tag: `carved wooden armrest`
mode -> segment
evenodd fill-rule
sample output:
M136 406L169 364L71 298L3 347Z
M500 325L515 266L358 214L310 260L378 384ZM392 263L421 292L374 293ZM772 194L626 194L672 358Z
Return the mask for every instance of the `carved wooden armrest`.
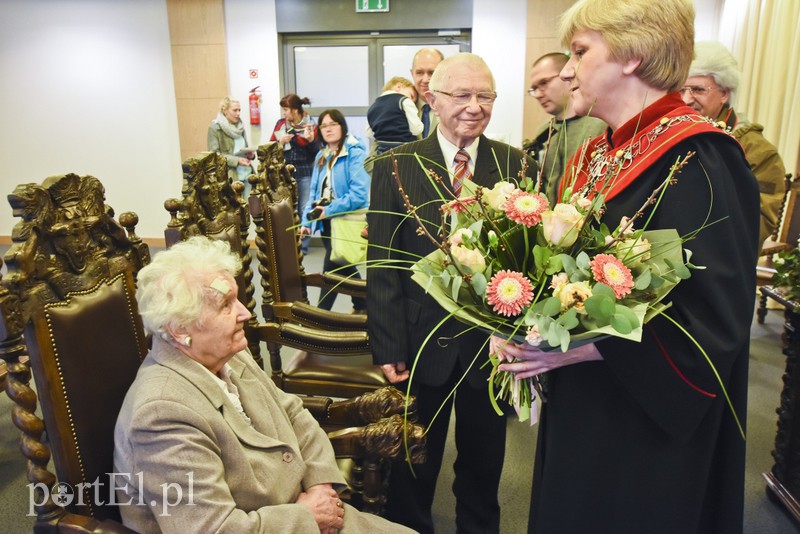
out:
M376 422L393 415L405 416L409 421L416 421L416 399L413 395L408 397L408 403L406 403L406 395L392 385L350 399L335 401L327 397L303 397L304 407L309 410L320 423L341 426L359 426Z
M337 457L365 457L390 460L409 460L414 464L424 463L426 454L425 447L425 429L422 425L406 420L399 414L362 427L352 427L328 433Z
M277 344L311 352L315 352L336 355L353 355L370 353L368 334L365 330L347 331L327 331L290 323L265 323L258 326L255 330L258 334L260 341Z
M759 255L762 256L771 256L778 253L790 250L794 247L786 243L772 242L765 242L765 243Z
M295 302L291 303L281 303L271 305L274 317L309 326L321 328L352 331L353 330L367 330L367 316L358 314L349 314L321 309L303 302Z

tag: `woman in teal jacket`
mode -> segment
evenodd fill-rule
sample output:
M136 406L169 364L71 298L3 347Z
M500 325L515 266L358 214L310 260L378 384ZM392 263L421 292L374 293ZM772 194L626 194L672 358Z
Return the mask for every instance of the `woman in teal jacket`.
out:
M369 204L370 177L364 169L366 150L362 143L355 137L348 134L348 128L343 114L338 109L329 109L320 114L318 122L322 137L326 145L316 156L311 180L309 199L302 211L302 222L301 233L309 235L316 231L320 231L325 249L323 272L335 270L338 275L361 278L355 265L342 265L331 260L331 231L330 218L344 213L367 208ZM321 295L318 307L329 311L332 307L337 294L331 292ZM352 297L354 313L365 313L365 299Z

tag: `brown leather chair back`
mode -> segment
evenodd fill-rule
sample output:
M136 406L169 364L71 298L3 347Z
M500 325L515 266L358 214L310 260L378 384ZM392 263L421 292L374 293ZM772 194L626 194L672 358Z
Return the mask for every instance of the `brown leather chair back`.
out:
M96 286L85 291L68 294L64 300L47 304L43 309L35 312L25 331L28 348L46 427L59 481L68 483L76 493L71 508L75 513L102 519L120 519L117 507L108 505L114 485L108 474L113 472L114 428L123 400L148 350L135 299L135 289L131 273L123 272L110 279L102 279ZM83 487L81 498L77 494L79 484Z
M269 252L268 257L271 272L270 285L274 300L280 302L308 302L307 296L300 272L300 261L298 250L297 230L293 228L294 222L294 209L287 197L278 202L268 204L265 214L266 238Z

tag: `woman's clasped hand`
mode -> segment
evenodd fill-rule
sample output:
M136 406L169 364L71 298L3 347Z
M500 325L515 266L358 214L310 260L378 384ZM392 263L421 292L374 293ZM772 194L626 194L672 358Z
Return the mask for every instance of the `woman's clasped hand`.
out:
M309 488L298 496L297 503L307 507L314 517L320 529L320 532L324 534L328 533L332 534L344 527L344 506L337 493L330 484L320 484Z

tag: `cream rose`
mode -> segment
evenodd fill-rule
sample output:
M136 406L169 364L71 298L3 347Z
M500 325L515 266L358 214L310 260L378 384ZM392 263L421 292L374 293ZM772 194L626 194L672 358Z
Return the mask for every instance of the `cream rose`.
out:
M503 206L511 194L516 190L516 186L512 183L504 181L496 182L492 189L484 189L483 198L485 200L489 207L497 211L503 211Z
M482 272L486 267L485 259L479 250L471 249L461 246L453 246L450 251L454 258L458 260L460 264L471 271L471 274Z
M592 296L592 291L587 282L584 281L564 284L554 290L554 296L558 298L561 302L562 311L566 311L570 308L574 307L578 313L586 314L584 304L585 300Z
M584 218L573 205L560 203L556 205L552 211L549 210L542 213L543 234L546 240L553 245L561 247L569 247L576 241L583 223Z

